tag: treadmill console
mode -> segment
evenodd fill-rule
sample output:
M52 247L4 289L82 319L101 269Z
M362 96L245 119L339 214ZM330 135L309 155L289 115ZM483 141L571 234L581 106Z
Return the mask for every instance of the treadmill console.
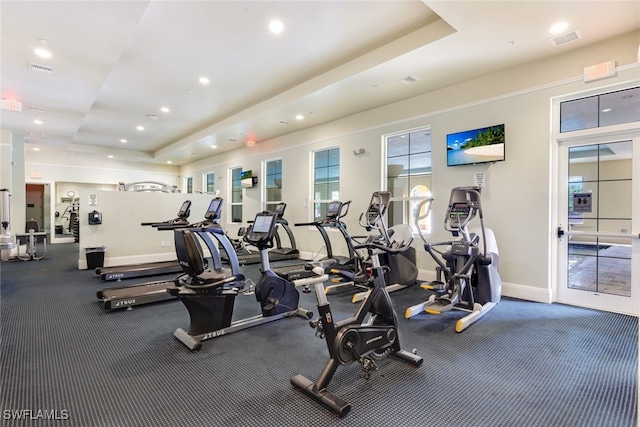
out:
M332 220L337 218L338 217L342 207L342 202L338 201L333 201L328 204L327 208L326 217L327 220Z
M279 203L276 207L275 211L273 212L277 215L277 219L282 219L283 216L285 211L286 205L286 203Z
M220 221L223 202L222 198L217 197L212 200L204 216L207 221L216 222Z
M244 240L257 246L260 245L264 245L270 242L273 237L275 230L275 226L278 218L278 214L274 212L262 212L257 214L250 228L249 228L244 236Z
M177 215L177 217L181 219L185 219L189 217L190 211L191 202L190 200L186 200L182 205Z

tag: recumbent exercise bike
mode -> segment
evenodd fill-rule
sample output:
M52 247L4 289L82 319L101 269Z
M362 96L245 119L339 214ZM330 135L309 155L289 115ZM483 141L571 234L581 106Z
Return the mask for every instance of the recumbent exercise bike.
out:
M319 275L291 282L276 275L270 268L268 253L276 227L277 213L261 212L256 215L255 220L243 238L260 249L261 263L261 276L255 287L255 296L261 307L262 314L232 322L232 317L235 299L244 287L245 277L241 274L232 275L229 270L222 268L208 269L199 243L190 229L176 229L174 233L176 251L179 262L185 273L174 281L175 285L166 290L181 300L189 312L190 318L190 326L188 331L178 328L173 335L192 351L199 350L203 341L295 315L309 320L314 314L298 306L299 296L296 286L308 286L328 279L328 275ZM224 248L230 257L235 257L235 251L229 250L230 244ZM217 238L226 239L224 232L220 227Z

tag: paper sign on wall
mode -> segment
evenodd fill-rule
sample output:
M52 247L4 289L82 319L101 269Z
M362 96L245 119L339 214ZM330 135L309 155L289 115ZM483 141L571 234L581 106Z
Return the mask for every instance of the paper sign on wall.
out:
M92 194L88 196L88 205L91 206L98 206L98 196L94 194Z
M475 185L476 187L485 188L485 173L483 172L481 173L475 173L474 176Z
M592 193L574 193L573 198L573 212L586 213L592 213Z

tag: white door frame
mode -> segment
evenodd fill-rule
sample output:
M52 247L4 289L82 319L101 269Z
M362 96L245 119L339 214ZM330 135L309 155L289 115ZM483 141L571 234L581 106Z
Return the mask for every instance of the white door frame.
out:
M615 88L608 87L582 94L552 99L552 124L550 169L551 173L550 203L551 209L550 215L551 233L549 252L550 256L550 274L549 281L551 288L552 301L557 302L559 288L564 282L560 275L566 276L566 267L567 263L566 254L561 248L562 241L557 237L558 229L567 230L566 217L566 212L560 212L560 200L562 188L566 194L566 176L560 176L560 146L578 144L601 144L629 140L633 141L635 165L640 162L640 122L629 123L606 127L569 132L559 133L559 103L568 100L622 89L637 86L637 81L632 84L628 83ZM632 208L632 230L628 237L632 237L632 266L636 266L632 271L632 295L634 307L623 312L637 316L640 311L640 304L635 304L638 300L637 295L640 290L640 273L637 267L640 263L640 197L634 197ZM640 194L640 168L634 166L632 175L633 185L632 194L636 195Z

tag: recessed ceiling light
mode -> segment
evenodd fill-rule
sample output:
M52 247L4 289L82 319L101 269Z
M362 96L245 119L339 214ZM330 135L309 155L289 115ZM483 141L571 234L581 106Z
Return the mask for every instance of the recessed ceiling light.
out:
M611 112L612 110L612 108L604 108L606 109L602 109L601 112Z
M300 114L299 114L294 117L298 120L302 120L304 119L304 115Z
M120 139L120 142L122 143L126 143L129 141L126 139Z
M567 29L569 25L567 22L562 21L554 24L549 28L549 32L552 34L557 34L561 33Z
M115 157L112 155L108 155L108 159L109 158L111 159Z
M38 48L34 49L34 52L38 57L48 59L46 58L50 58L52 56L51 52L43 48Z
M273 20L269 22L268 27L271 32L275 34L278 34L282 32L284 28L284 25L282 21L277 20Z
M198 79L198 81L203 85L207 85L211 82L210 81L207 77L203 76Z
M216 149L217 147L217 145L211 145L212 150L213 149Z
M172 164L172 161L168 160L170 161L165 162L168 164Z
M40 148L36 147L35 148L34 146L33 151L40 151Z
M171 110L167 107L161 107L160 111L161 110L164 113L169 113L170 111Z
M44 122L40 119L35 119L34 118L33 123L40 125L44 124L42 123Z
M145 127L140 125L136 126L136 129L139 131L144 131L145 129Z
M42 45L42 46L39 47L34 49L34 52L38 57L46 59L50 58L52 55L50 51L45 47L46 45L46 40L42 39L39 40Z

